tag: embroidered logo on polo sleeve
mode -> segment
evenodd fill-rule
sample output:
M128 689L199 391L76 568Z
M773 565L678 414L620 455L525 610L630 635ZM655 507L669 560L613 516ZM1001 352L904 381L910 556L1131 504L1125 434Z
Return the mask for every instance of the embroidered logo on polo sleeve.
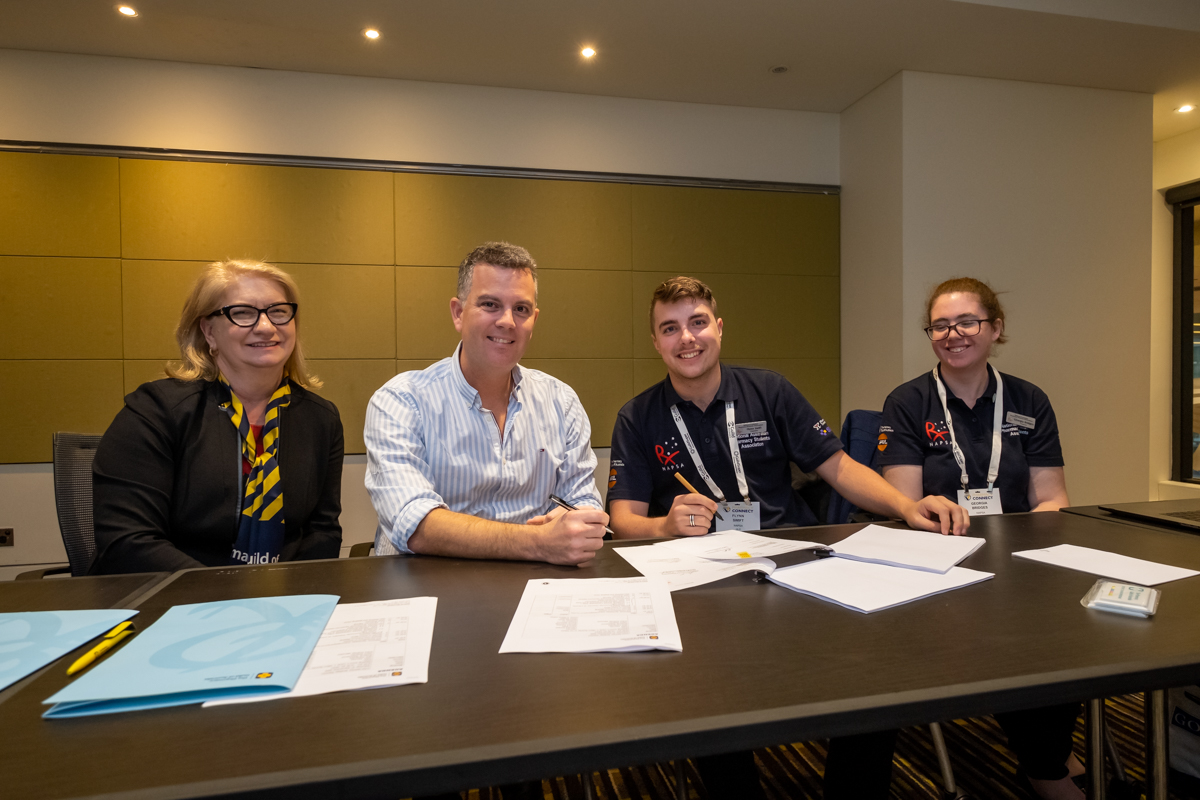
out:
M811 427L821 436L828 436L831 432L825 420L822 418Z

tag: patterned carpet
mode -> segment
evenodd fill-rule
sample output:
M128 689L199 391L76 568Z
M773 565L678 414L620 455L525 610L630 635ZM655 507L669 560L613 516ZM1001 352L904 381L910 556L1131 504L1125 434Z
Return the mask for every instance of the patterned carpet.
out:
M1005 746L1004 734L991 717L945 722L942 726L959 790L973 800L1025 800L1031 796L1017 783L1015 759ZM755 753L768 797L772 800L820 800L825 750L824 740L762 749ZM896 749L891 794L893 800L943 800L940 773L931 738L926 727L902 730ZM589 775L595 800L675 800L675 772L671 763L617 768ZM1141 797L1144 768L1143 707L1141 694L1108 699L1107 720L1129 780L1138 782L1129 797ZM580 800L585 796L579 776L565 776L542 782L546 800ZM690 761L686 768L689 800L705 800L709 798ZM485 789L464 793L465 800L499 800L499 790ZM1199 796L1188 788L1172 785L1171 798L1185 800ZM1083 761L1083 723L1081 717L1075 735L1076 752ZM1110 789L1109 800L1124 800Z

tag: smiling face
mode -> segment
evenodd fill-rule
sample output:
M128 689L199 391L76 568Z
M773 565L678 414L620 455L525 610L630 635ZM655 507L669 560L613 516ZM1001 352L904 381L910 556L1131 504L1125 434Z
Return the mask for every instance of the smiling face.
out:
M452 319L462 338L461 366L469 381L476 377L486 380L510 372L522 357L531 337L538 314L535 298L536 286L529 270L498 268L489 264L477 264L474 268L469 294L465 301L455 297L451 299Z
M723 321L715 316L710 306L702 300L685 298L672 303L659 303L655 305L653 315L653 340L655 348L663 359L670 375L677 382L691 383L702 382L718 367L723 326Z
M964 336L953 330L945 339L931 342L934 352L945 369L964 371L982 368L991 354L992 345L1003 332L1003 321L998 319L995 323L983 322L975 336ZM934 300L930 312L931 324L952 324L971 319L984 320L988 315L976 294L968 292L956 292L941 295Z
M201 320L201 329L218 366L228 378L251 371L268 370L276 372L281 380L284 366L294 350L296 338L296 319L279 326L270 323L265 314L261 314L256 325L247 329L235 325L222 314ZM241 278L222 295L220 306L247 305L262 309L272 304L290 301L280 285L266 278L255 276L246 276Z

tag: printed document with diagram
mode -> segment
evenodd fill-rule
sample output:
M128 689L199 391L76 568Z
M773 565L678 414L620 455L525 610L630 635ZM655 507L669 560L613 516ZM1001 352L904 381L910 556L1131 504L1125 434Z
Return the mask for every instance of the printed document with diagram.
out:
M351 690L369 689L428 682L428 670L437 600L434 596L409 598L337 605L293 689L289 692L273 695L216 700L204 703L204 707L262 701Z
M626 652L656 650L682 651L682 646L669 591L662 583L643 578L535 579L528 581L499 653L596 652Z

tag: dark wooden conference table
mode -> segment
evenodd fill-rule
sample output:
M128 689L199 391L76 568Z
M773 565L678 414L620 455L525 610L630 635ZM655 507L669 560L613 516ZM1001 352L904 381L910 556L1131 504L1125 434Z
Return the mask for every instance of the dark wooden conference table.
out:
M1165 584L1158 614L1149 621L1087 610L1079 602L1095 576L1012 558L1011 551L1069 542L1200 570L1200 537L1140 529L1072 514L1044 513L978 518L970 531L988 540L963 566L996 573L992 580L867 616L745 576L672 594L684 652L586 655L497 653L527 579L636 575L608 544L592 566L581 569L536 564L413 557L351 559L177 572L138 602L140 623L148 624L175 604L254 596L329 592L348 602L426 595L439 598L428 684L207 709L195 706L55 721L41 720L42 701L68 682L61 661L0 704L0 785L12 798L108 798L279 797L394 798L727 751L1187 684L1200 680L1200 639L1197 635L1200 577ZM778 535L834 543L861 526L837 526L773 532Z

